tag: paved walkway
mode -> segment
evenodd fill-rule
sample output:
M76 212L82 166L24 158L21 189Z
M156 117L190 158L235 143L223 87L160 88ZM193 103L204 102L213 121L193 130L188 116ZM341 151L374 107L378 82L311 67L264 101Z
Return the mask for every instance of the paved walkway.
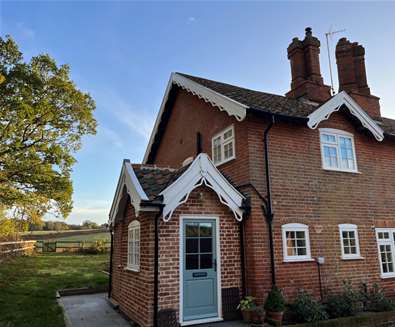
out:
M107 303L107 294L105 293L82 295L61 297L60 301L64 308L66 323L66 327L130 327L130 324L117 312Z
M69 296L60 297L60 302L64 309L66 323L66 327L130 327L130 324L116 311L107 303L107 293L99 293L97 294ZM199 327L245 327L250 325L237 321L232 322L224 322L199 325Z

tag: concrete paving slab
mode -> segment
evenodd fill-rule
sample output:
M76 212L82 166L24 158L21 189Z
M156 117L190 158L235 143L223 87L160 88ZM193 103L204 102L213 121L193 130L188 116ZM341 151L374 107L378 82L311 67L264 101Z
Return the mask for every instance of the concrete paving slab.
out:
M97 294L81 295L61 297L59 300L64 309L66 323L67 327L130 327L130 324L117 312L107 303L107 293L99 293Z

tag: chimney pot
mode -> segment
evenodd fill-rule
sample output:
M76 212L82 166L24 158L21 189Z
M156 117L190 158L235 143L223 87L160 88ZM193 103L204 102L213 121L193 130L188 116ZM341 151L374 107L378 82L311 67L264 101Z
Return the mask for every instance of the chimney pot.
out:
M338 42L336 48L336 57L338 73L339 87L339 91L345 90L357 102L373 117L380 117L380 111L379 98L371 95L367 80L365 64L365 48L357 42L351 42L345 38L341 38Z
M293 38L291 43L288 47L287 51L291 66L291 72L292 76L291 89L286 95L292 98L297 98L304 97L312 101L319 102L324 102L330 98L330 87L323 84L320 68L319 56L320 50L320 41L312 35L312 28L308 26L305 30L305 37L303 41L300 41L297 37Z

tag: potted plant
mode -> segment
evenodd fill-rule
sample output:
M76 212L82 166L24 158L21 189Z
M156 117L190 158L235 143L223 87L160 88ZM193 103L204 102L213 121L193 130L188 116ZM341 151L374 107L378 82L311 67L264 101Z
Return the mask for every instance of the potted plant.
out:
M255 298L251 296L245 296L240 302L237 308L238 309L240 309L242 313L243 319L245 322L250 323L252 320L252 315L255 308L256 307L255 302Z
M281 291L278 287L274 285L269 293L267 297L264 306L265 311L266 309L266 316L269 321L272 321L278 324L282 322L284 312L285 308L285 301Z

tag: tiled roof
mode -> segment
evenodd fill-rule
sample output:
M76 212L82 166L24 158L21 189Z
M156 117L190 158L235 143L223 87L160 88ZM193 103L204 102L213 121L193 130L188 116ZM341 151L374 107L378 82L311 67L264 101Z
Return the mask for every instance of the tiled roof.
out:
M305 118L318 107L304 100L297 100L288 98L284 96L267 93L244 88L224 83L202 78L180 73L176 73L183 76L212 90L247 106L264 112L273 113L294 117Z
M139 164L132 164L133 169L143 189L148 197L150 201L155 200L158 196L165 188L171 184L184 173L186 169L188 169L189 165L178 169L174 169L167 167L159 167L155 165ZM223 174L226 179L235 187L235 185L229 177Z
M154 165L150 165L132 164L133 169L143 189L147 195L150 200L154 200L159 194L163 190L177 178L180 174L180 170L177 170L169 168L158 167Z
M267 93L244 88L199 77L189 75L181 73L177 73L199 84L236 101L249 107L263 112L272 113L295 118L307 118L307 116L317 109L318 106L304 100L297 100L288 98L284 96ZM382 116L380 125L386 134L390 134L395 136L395 120L383 117Z

